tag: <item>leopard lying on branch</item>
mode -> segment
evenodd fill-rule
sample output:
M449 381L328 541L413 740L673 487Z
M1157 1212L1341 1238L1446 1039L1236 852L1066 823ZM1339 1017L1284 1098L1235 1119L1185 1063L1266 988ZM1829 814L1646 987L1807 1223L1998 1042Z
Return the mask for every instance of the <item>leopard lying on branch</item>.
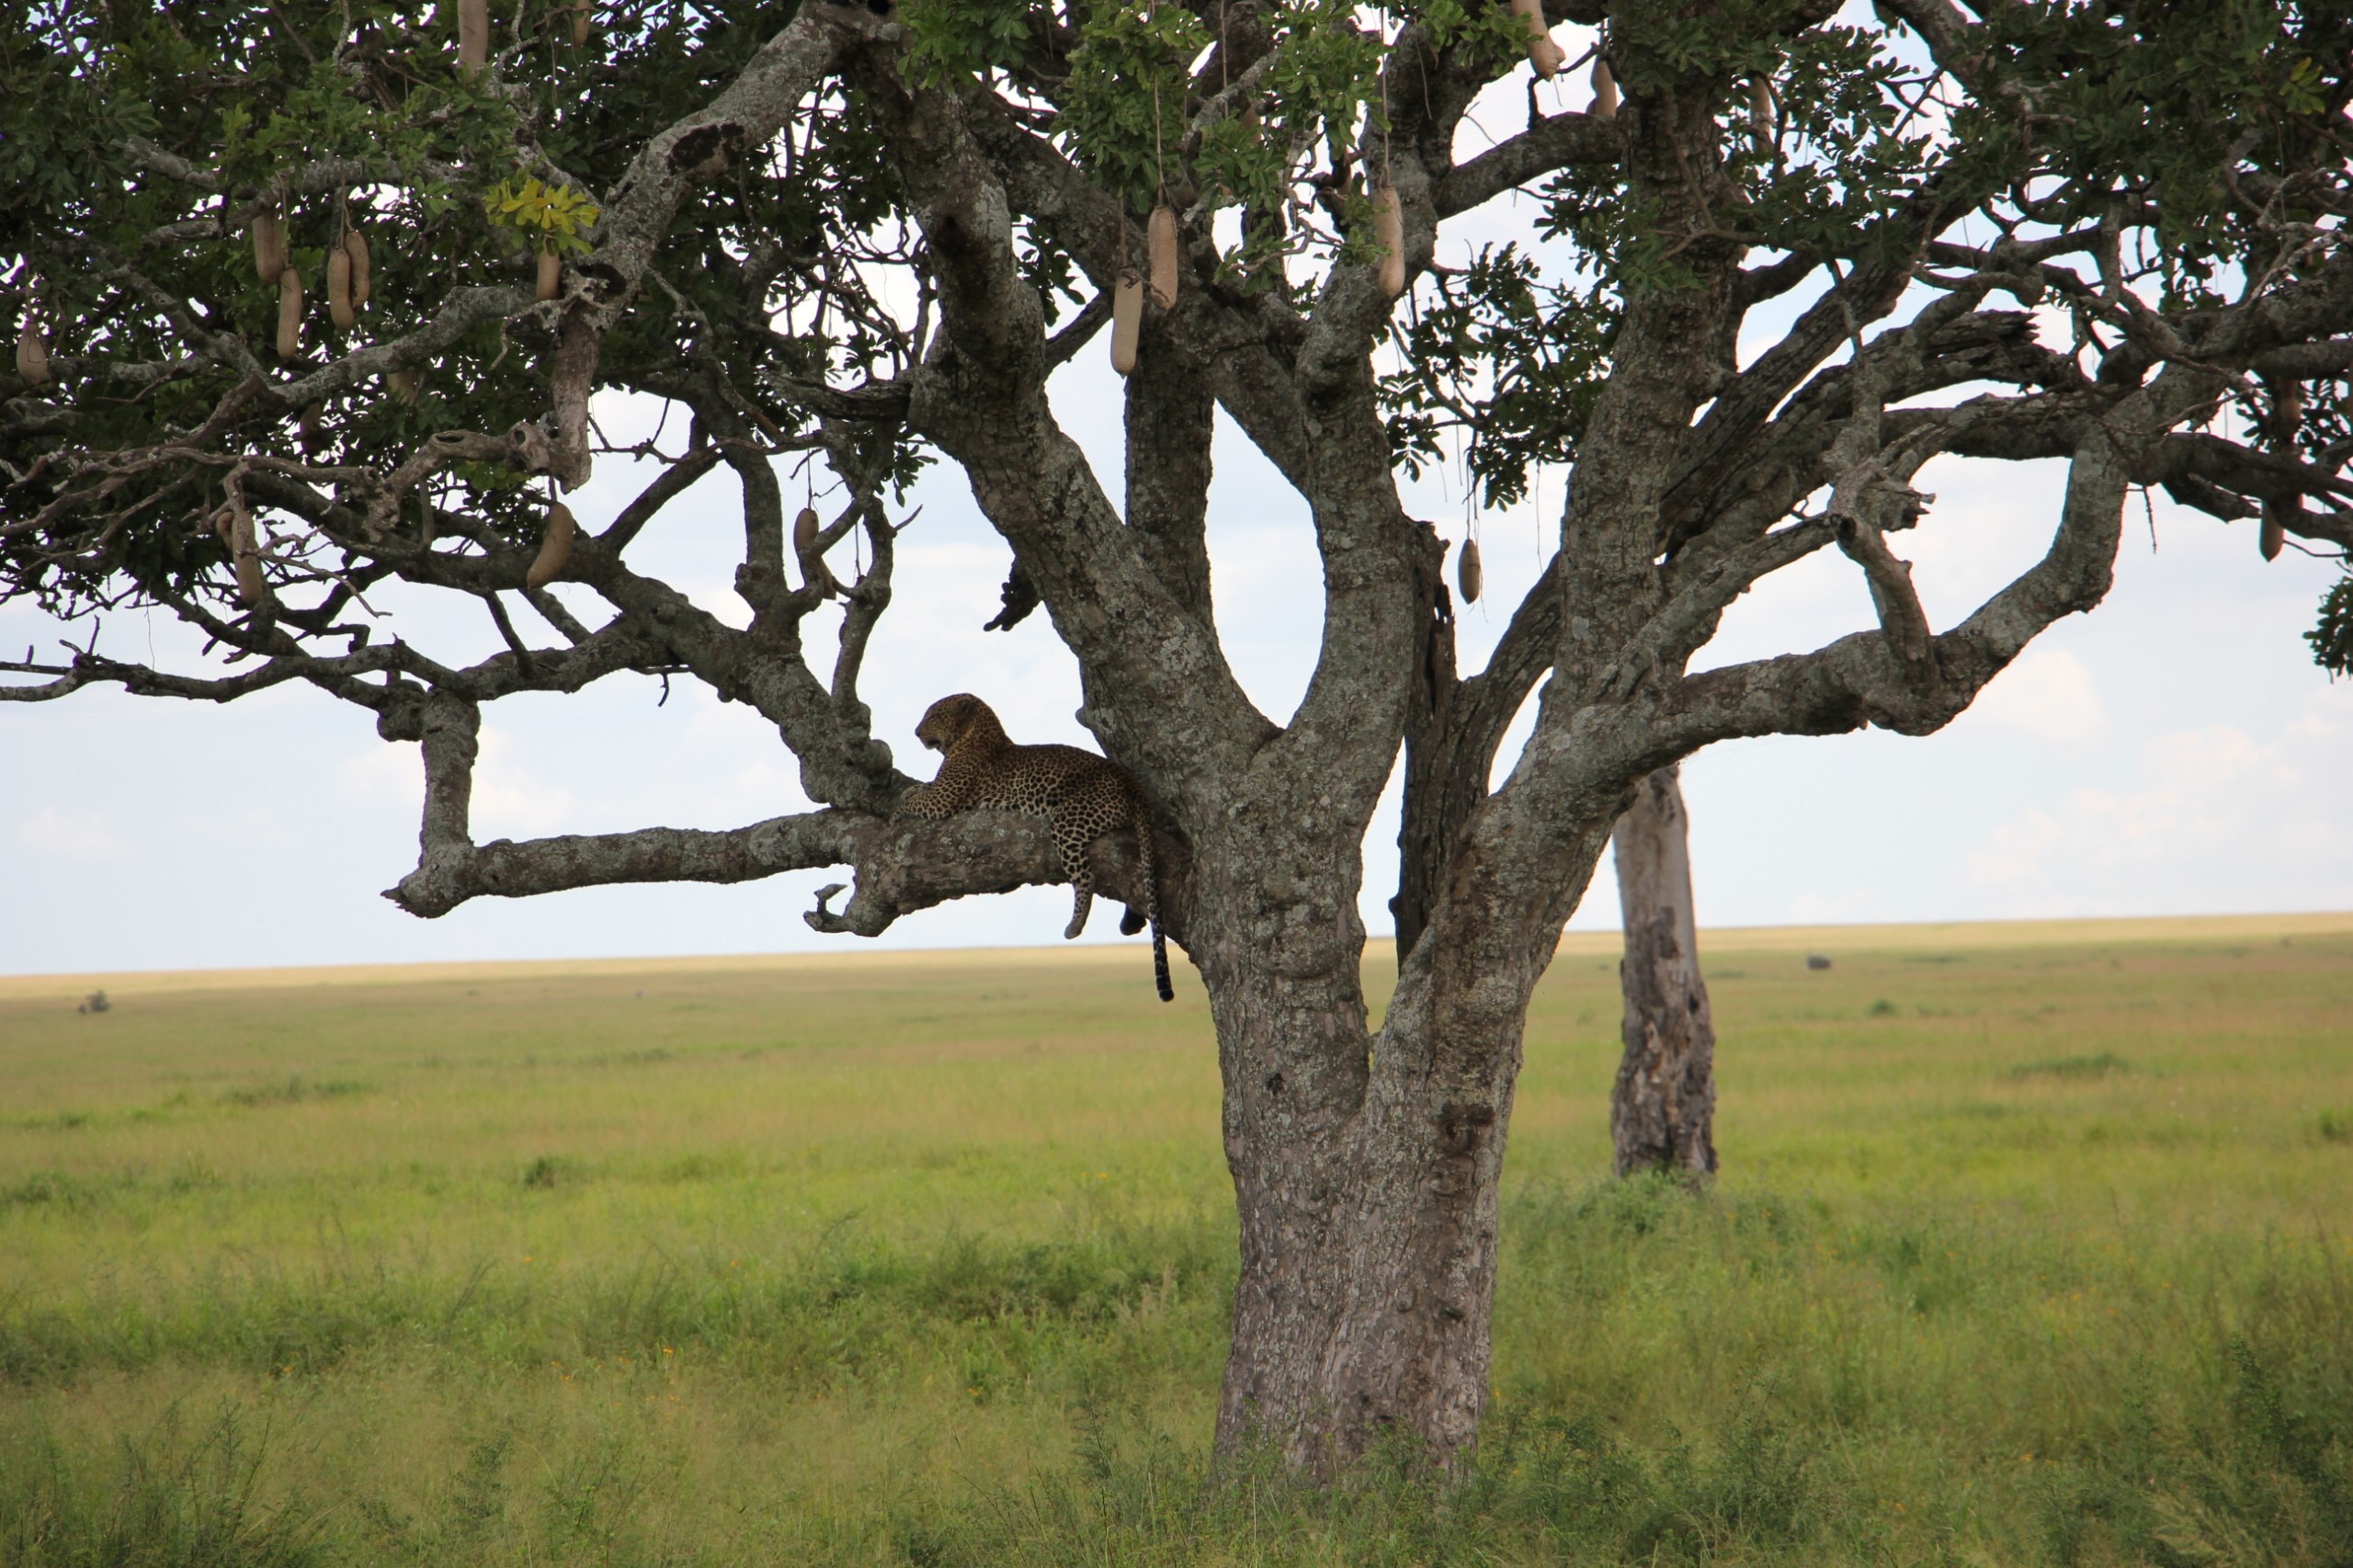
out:
M915 731L920 743L944 755L936 781L906 793L892 813L895 818L943 819L972 809L1004 810L1045 817L1074 892L1074 911L1064 937L1074 939L1083 932L1093 901L1093 872L1086 852L1090 841L1131 825L1136 835L1143 909L1141 916L1131 908L1121 921L1121 931L1131 935L1150 924L1156 989L1163 1002L1174 1000L1159 903L1153 827L1148 808L1129 775L1106 757L1063 744L1021 745L1011 743L994 711L974 695L958 694L941 699L928 709Z

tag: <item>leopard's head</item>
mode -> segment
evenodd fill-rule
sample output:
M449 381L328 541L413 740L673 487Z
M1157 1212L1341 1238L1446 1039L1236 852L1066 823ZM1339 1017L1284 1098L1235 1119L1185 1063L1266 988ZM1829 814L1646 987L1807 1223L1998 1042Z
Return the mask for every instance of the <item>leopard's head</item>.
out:
M972 725L983 722L992 728L998 727L995 714L983 700L970 694L960 693L946 697L931 705L915 729L917 740L926 747L946 755Z

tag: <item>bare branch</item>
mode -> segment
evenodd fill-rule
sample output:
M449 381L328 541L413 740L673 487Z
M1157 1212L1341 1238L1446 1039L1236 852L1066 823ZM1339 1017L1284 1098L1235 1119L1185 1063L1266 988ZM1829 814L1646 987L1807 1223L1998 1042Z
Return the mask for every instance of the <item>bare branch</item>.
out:
M1574 165L1619 162L1623 151L1614 122L1573 111L1538 119L1529 129L1445 171L1433 181L1430 199L1437 215L1441 219L1460 214L1540 176Z
M662 828L594 835L563 835L518 843L506 840L424 857L419 867L382 895L413 915L433 919L481 896L519 898L592 886L667 881L738 882L849 861L858 824L872 821L830 809L779 817L733 830L720 832Z
M665 466L662 472L630 502L597 538L607 550L618 557L656 515L710 472L722 458L718 447L705 444L689 450L684 457Z
M1651 737L1657 756L1670 761L1717 739L1766 733L1836 733L1872 725L1909 734L1930 733L1949 722L2043 629L2067 614L2090 610L2109 586L2129 476L2127 458L2109 433L2146 441L2151 425L2163 425L2145 392L2104 425L2088 426L2072 464L2061 523L2046 555L1951 631L1929 640L1923 658L1907 659L1888 630L1847 637L1813 653L1720 668L1687 677L1673 689Z

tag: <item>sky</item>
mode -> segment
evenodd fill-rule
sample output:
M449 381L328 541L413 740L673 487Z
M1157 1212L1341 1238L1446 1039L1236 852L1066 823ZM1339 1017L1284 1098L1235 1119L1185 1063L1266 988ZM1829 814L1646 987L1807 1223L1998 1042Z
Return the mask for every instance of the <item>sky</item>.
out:
M1779 738L1720 744L1685 765L1702 926L2319 910L2353 908L2353 832L2344 809L2353 771L2353 682L2330 683L2301 639L2336 568L2294 552L2262 562L2250 521L2227 526L2169 504L2132 499L2114 588L2099 609L2056 625L1939 734ZM290 687L224 707L130 696L99 687L49 704L0 704L0 972L814 950L876 945L810 932L800 917L836 869L747 884L592 889L526 901L481 899L433 922L405 915L378 895L414 866L422 773L415 744L381 742L366 711ZM511 699L487 710L472 809L477 840L665 825L723 829L809 806L774 729L696 684L617 677L577 696ZM927 778L935 761L911 736L923 708L952 689L982 694L1018 741L1094 744L1076 721L1078 673L1041 613L1007 633L984 632L1008 559L955 470L931 468L902 506L894 597L869 655L861 691L902 767ZM1303 505L1231 426L1220 423L1209 535L1219 627L1242 685L1279 722L1293 710L1315 658L1322 583ZM1973 463L1944 457L1915 481L1938 500L1918 530L1895 537L1936 627L1948 628L2041 552L2055 525L2063 465ZM1488 592L1461 616L1463 668L1478 668L1556 533L1564 476L1551 471L1522 506L1475 517L1437 475L1406 486L1409 507L1453 539L1476 529ZM1698 667L1812 648L1872 623L1860 570L1827 551L1761 585L1734 607ZM737 625L747 616L729 586L742 540L733 483L722 470L665 510L631 556ZM1023 946L1055 941L1069 906L1066 888L1037 888L909 915L878 940L881 946ZM1055 408L1120 495L1119 381L1091 345L1053 382ZM377 598L391 628L448 662L500 646L481 608L395 593ZM107 621L101 650L199 668L197 643L166 617L132 614ZM1364 920L1384 936L1396 864L1393 787L1367 839ZM609 457L572 505L585 528L602 528L646 478ZM68 630L16 605L0 608L0 647L52 654ZM1619 917L1607 857L1571 928L1612 929ZM611 402L598 415L616 439L652 428L650 408ZM1512 230L1508 210L1449 236L1452 247ZM556 590L591 622L603 619L588 589ZM810 628L813 657L829 657L830 609ZM1116 921L1099 909L1088 939L1116 939ZM553 635L517 609L527 637Z

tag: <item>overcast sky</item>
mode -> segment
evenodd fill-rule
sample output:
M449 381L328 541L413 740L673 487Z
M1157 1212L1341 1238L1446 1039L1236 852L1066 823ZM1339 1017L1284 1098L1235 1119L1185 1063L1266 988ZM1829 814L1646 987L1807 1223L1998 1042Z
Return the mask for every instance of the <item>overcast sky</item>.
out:
M2052 629L1953 725L1926 740L1880 733L1732 743L1686 765L1701 923L1735 925L2353 908L2353 837L2345 811L2353 767L2353 682L2330 685L2301 639L2336 568L2294 553L2261 562L2251 522L2224 526L2157 499L2131 506L2115 588L2100 609ZM812 933L800 919L825 870L738 887L605 888L515 903L485 898L430 923L404 915L377 895L414 865L421 771L415 746L380 742L369 715L304 687L215 708L88 688L53 704L0 704L0 972L816 949L860 944ZM616 677L579 696L511 699L487 710L472 816L477 839L664 825L725 828L808 805L772 728L696 684ZM862 690L902 767L927 778L935 759L913 742L913 722L937 696L968 688L995 705L1017 740L1083 743L1076 668L1041 613L1009 633L983 633L1008 558L955 471L935 466L907 502L922 511L900 540L894 600L869 656ZM1271 717L1288 718L1311 670L1320 627L1320 575L1303 506L1229 425L1220 427L1210 533L1219 625L1243 685ZM1915 483L1939 498L1919 531L1895 538L1940 631L2039 555L2054 528L2061 466L1975 464L1942 458ZM1759 587L1734 608L1702 666L1813 647L1871 623L1859 570L1827 551ZM729 587L742 540L733 483L722 471L669 508L631 550L631 559L739 625L746 616ZM1465 670L1475 669L1533 575L1557 524L1563 476L1554 472L1528 506L1476 519L1489 590L1462 618ZM1034 889L911 915L881 939L887 946L1014 945L1054 941L1068 910L1066 889ZM1094 346L1056 380L1057 410L1120 495L1118 381ZM445 661L486 655L500 644L479 607L380 597L395 631ZM101 649L193 669L196 646L166 616L110 621ZM1368 836L1365 921L1385 935L1395 866L1393 798ZM574 506L585 528L602 528L645 477L609 457ZM0 608L0 647L53 653L61 629L25 608ZM1410 505L1458 540L1467 525L1461 498L1434 480L1410 487ZM1617 898L1606 860L1572 926L1613 927ZM601 416L617 438L642 425L641 409L606 404ZM570 585L558 592L593 622L596 596ZM813 653L826 653L832 610L812 631ZM1113 937L1117 920L1099 910L1089 937ZM552 635L518 608L527 636Z

